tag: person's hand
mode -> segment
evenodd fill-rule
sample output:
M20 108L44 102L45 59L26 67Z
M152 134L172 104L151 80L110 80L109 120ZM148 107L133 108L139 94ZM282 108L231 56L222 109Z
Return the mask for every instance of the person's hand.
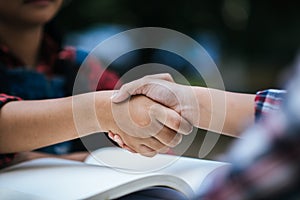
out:
M108 137L112 140L120 146L118 147L120 147L129 151L133 153L137 153L136 151L127 146L119 135L115 133L112 133L110 130L108 133Z
M173 109L177 112L184 118L194 125L198 123L200 117L199 112L200 114L198 101L191 87L174 83L173 78L168 74L156 74L154 75L149 75L131 82L124 84L120 89L120 90L113 95L112 100L115 103L119 103L124 101L133 95L144 95L168 107Z
M108 137L112 140L116 142L120 147L129 151L133 153L138 153L132 149L125 144L122 139L118 134L110 132L108 132ZM172 154L174 153L171 148L165 148L161 150L160 153Z
M170 147L176 146L182 140L182 134L187 134L192 130L192 126L176 112L173 110L155 102L143 96L139 95L134 97L127 101L117 104L112 104L112 111L115 124L108 130L113 133L118 134L120 138L113 138L120 146L133 152L136 152L146 156L153 156L157 153L164 153L168 151ZM169 126L164 126L163 124L167 124ZM120 139L121 143L117 140Z

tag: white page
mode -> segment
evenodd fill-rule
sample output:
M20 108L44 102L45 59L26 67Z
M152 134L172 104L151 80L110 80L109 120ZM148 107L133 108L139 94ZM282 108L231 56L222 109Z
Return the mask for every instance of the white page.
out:
M87 160L89 165L84 163L54 158L42 158L18 164L0 171L0 197L2 192L6 196L16 191L15 195L24 193L24 198L26 193L29 199L38 199L32 197L40 197L40 199L83 199L96 196L98 199L113 198L119 197L131 192L157 185L157 183L164 184L174 187L186 192L186 195L193 195L193 192L198 190L202 181L206 175L225 163L222 163L185 158L174 159L172 156L159 155L153 158L148 158L126 152L118 148L104 148L96 152L103 160L107 159L111 162L118 166L118 170L106 167L102 166L96 166L100 164L90 156ZM176 174L183 179L178 181L172 176ZM128 167L130 171L119 170L121 167ZM161 162L164 165L171 162L167 167L161 169ZM140 170L147 166L147 173ZM93 161L97 165L91 165ZM163 178L159 174L165 174ZM190 184L191 188L186 184ZM140 165L135 164L140 162Z
M39 196L43 199L81 199L93 196L104 191L108 190L117 186L116 183L123 184L136 180L143 176L142 174L134 176L127 174L123 174L121 175L115 171L105 167L94 166L85 164L80 162L66 160L54 158L42 158L19 164L0 171L0 188L6 189L8 190L22 192L30 195Z
M122 149L115 147L107 147L95 151L87 158L86 163L97 165L113 167L117 171L125 173L151 175L157 175L161 174L179 177L191 187L193 193L197 193L201 189L203 180L217 169L223 166L225 167L230 165L227 163L219 162L200 159L167 155L161 154L151 158L142 156L138 154L134 154Z

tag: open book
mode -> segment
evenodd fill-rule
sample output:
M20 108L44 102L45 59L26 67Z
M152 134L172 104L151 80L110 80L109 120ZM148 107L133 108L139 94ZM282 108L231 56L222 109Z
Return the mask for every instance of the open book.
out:
M102 148L94 152L86 159L85 163L55 158L43 158L25 162L4 169L0 171L0 196L4 199L44 199L112 199L156 186L174 189L190 199L204 186L203 183L206 177L218 169L229 164L224 163L185 157L181 157L169 155L158 155L152 158L149 158L128 152L116 147Z

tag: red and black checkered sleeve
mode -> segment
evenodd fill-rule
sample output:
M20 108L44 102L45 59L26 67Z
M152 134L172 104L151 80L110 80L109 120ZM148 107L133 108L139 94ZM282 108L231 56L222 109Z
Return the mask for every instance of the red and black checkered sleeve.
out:
M0 108L2 108L2 106L11 101L14 101L21 100L21 98L15 96L11 96L6 94L1 93L0 96Z
M18 97L12 96L5 94L0 94L0 108L2 108L2 106L11 101L13 101L22 100ZM5 166L10 162L11 162L15 155L16 154L0 154L0 168L4 167Z

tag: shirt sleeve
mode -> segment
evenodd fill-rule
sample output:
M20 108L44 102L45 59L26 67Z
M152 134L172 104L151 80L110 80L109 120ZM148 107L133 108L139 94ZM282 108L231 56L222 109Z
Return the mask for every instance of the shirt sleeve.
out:
M286 92L285 90L281 90L270 89L266 90L260 91L256 93L255 102L255 120L258 121L258 119L264 116L269 114L271 112L279 109L283 99L284 99Z
M7 103L11 101L13 101L22 100L18 97L12 96L5 94L1 93L3 94L0 94L0 109ZM16 154L0 154L0 168L4 167L7 164L12 161L15 155Z
M86 51L78 49L71 47L66 47L59 55L60 59L71 60L75 62L77 64L81 66L85 70L81 70L79 76L82 80L86 80L87 91L93 91L98 90L96 91L105 90L111 90L120 88L121 84L118 73L116 71L110 70L107 68L103 68L103 66L100 60L94 56L93 55L89 55Z
M7 103L11 101L21 100L21 98L15 96L11 96L6 94L1 93L0 96L0 109Z
M264 119L259 121L243 133L242 140L237 140L226 154L226 161L232 164L225 170L218 173L211 179L207 188L198 199L205 200L221 200L244 199L250 200L259 199L300 199L299 186L300 175L299 160L300 154L299 150L300 140L300 128L299 124L300 118L298 114L299 108L299 104L294 102L299 102L300 98L296 90L297 95L293 96L296 99L291 99L291 92L266 90L258 93L256 100L258 106L258 110L267 115ZM292 106L292 109L286 105ZM276 112L271 111L276 110Z
M97 91L104 90L112 90L117 89L119 88L121 83L120 83L118 74L114 71L108 69L104 69L102 66L100 61L95 58L91 56L90 58L89 56L86 62L90 70L88 75L89 79L90 88L94 88L96 85L96 89Z

